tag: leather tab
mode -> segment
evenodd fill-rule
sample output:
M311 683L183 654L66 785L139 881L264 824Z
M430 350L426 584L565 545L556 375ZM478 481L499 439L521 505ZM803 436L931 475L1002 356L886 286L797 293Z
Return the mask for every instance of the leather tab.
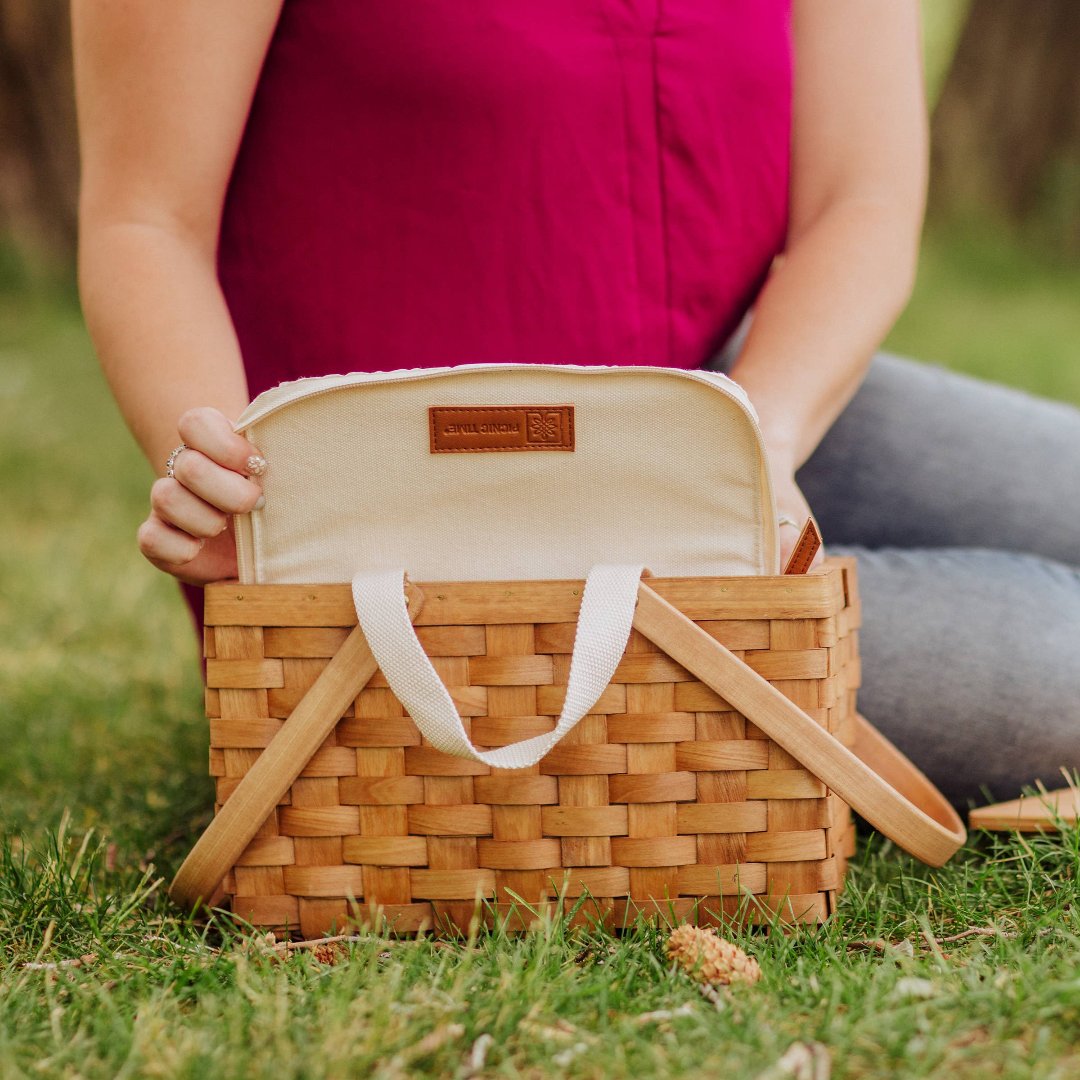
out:
M517 406L433 406L429 408L430 453L470 453L526 451L574 451L574 405L521 405Z
M810 570L814 559L822 544L822 539L815 523L812 518L808 518L795 546L783 571L783 575L804 574Z

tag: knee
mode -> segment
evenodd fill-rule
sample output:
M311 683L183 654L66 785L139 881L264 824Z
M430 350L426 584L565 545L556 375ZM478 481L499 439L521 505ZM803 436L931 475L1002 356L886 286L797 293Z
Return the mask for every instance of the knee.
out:
M1080 572L1037 557L985 551L897 552L862 553L859 568L864 617L862 634L863 680L860 702L865 714L902 747L956 802L978 797L984 787L996 797L1010 797L1037 778L1052 786L1062 786L1061 769L1080 769Z

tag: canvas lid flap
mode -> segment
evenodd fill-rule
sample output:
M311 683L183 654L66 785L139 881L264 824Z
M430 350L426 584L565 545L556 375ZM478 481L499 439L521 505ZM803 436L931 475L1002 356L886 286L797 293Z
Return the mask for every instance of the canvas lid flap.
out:
M777 573L775 508L757 420L740 387L718 373L647 367L571 367L555 365L466 365L460 367L332 376L286 383L256 398L237 424L269 461L263 508L237 521L241 580L265 582L325 582L350 580L358 570L402 565L418 580L456 580L584 577L593 564L614 561L642 562L659 575ZM450 410L451 435L497 431L495 442L451 438L449 447L434 441L432 409ZM510 430L531 413L539 416L537 431L565 445L539 445Z

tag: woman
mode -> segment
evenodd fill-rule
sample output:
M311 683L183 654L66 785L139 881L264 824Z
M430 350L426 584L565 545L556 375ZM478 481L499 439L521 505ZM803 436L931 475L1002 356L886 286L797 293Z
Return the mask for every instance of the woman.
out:
M194 586L236 574L229 515L248 511L260 497L258 451L230 429L250 396L284 379L330 372L487 361L701 365L712 361L752 303L755 319L729 370L758 408L783 518L800 523L809 514L806 487L830 544L857 545L865 609L863 710L959 799L988 782L1005 791L1077 760L1073 698L1080 667L1063 643L1080 621L1080 585L1075 568L1080 547L1054 490L1016 492L1015 476L1045 472L1040 452L1078 479L1080 426L1076 413L903 362L879 360L856 398L873 353L906 301L914 275L925 185L926 139L916 0L869 6L862 0L539 0L373 4L347 0L186 1L161 7L114 0L74 0L73 17L82 156L80 279L86 317L107 375L133 433L159 474L138 543L151 563ZM1048 416L1061 446L1025 449L1023 463L1000 455L979 422L990 402L996 441ZM1030 614L1033 625L996 639L990 627ZM782 548L790 551L796 530L783 527ZM1008 739L1010 752L978 754Z

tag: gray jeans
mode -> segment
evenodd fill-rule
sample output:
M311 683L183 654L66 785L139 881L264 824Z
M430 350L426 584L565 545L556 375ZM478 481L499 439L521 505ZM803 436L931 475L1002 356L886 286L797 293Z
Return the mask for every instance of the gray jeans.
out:
M884 354L876 357L861 389L797 477L819 521L829 551L857 556L864 617L860 640L864 672L859 709L912 758L956 802L979 797L982 789L1001 799L1015 797L1021 786L1040 778L1051 787L1064 785L1061 768L1080 769L1080 409Z

